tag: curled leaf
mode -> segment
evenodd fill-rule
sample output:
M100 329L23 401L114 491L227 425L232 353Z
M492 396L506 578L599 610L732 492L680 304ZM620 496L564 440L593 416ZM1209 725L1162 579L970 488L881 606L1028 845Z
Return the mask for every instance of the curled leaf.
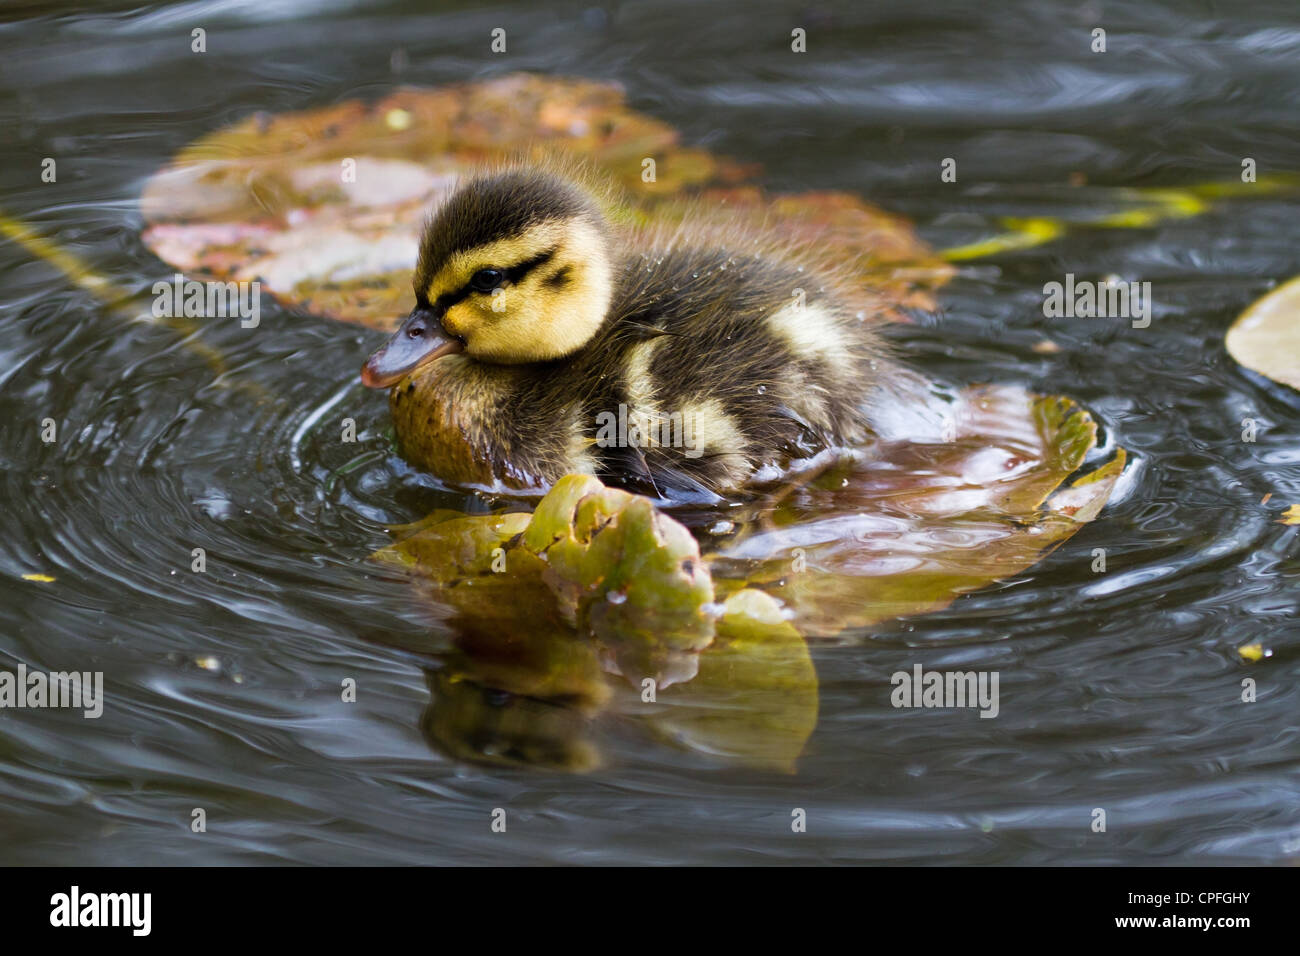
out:
M571 475L561 479L541 501L533 515L470 516L436 522L376 554L379 559L417 569L442 598L462 609L481 606L489 616L508 615L524 594L537 598L539 584L548 590L544 603L559 620L594 638L632 679L646 675L669 681L694 673L694 655L713 640L713 581L690 532L643 497L608 487L590 476Z
M598 756L587 738L588 722L607 713L611 692L602 675L621 674L634 686L651 677L658 696L644 716L661 732L687 747L753 766L790 770L817 722L817 680L804 639L944 607L960 595L1022 572L1097 516L1125 468L1124 452L1077 478L1096 442L1096 422L1073 402L1005 386L970 389L948 403L918 398L904 427L883 430L877 446L851 466L827 472L771 506L758 507L727 546L704 557L690 531L648 500L578 474L559 480L531 515L433 516L376 556L415 570L438 603L452 608L457 650L432 682L436 697L425 731L450 753L576 769L593 765Z

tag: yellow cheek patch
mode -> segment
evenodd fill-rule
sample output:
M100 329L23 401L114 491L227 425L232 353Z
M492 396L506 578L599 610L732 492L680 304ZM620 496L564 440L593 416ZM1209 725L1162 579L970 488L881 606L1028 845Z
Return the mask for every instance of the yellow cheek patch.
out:
M450 334L463 337L473 325L476 317L474 308L467 302L463 302L449 308L442 318L442 326Z

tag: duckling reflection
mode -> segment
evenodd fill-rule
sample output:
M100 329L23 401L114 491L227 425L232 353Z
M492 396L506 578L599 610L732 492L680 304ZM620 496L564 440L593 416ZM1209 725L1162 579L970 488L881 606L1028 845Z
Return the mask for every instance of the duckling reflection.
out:
M441 667L424 672L432 699L421 717L421 730L428 744L455 759L504 766L527 766L569 772L587 772L600 766L602 758L594 738L597 718L607 714L618 686L608 678L622 675L630 687L642 688L646 679L665 686L697 676L698 655L665 648L611 647L582 638L537 607L514 613L484 615L481 590L471 603L481 612L459 613L448 622L456 633L453 652L444 657ZM625 691L619 708L627 710L628 696Z
M421 732L431 747L459 760L507 766L527 766L569 772L588 772L601 763L598 749L592 738L592 717L571 700L549 700L518 694L471 680L455 672L429 670L425 671L431 699L421 718Z

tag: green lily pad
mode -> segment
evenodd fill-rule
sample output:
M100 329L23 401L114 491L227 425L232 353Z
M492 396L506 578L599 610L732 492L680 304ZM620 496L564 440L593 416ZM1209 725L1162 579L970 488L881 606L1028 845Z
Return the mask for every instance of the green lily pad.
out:
M503 765L529 765L578 772L599 766L599 750L590 738L591 720L605 708L612 694L593 642L580 638L557 605L551 588L545 581L546 563L517 543L533 516L525 513L467 516L441 510L415 525L396 530L406 537L372 556L375 560L411 571L418 586L436 606L448 609L454 649L441 655L442 667L427 674L433 700L421 719L422 732L432 745L456 758Z
M1249 306L1229 329L1225 342L1229 354L1240 364L1272 380L1300 390L1300 276L1283 284Z
M546 577L571 620L627 659L643 656L647 662L663 651L697 651L708 645L713 635L713 618L705 611L713 599L712 582L695 540L683 526L655 509L648 499L603 485L591 476L571 475L561 479L543 499L522 539L522 545L547 563Z
M488 617L510 616L523 601L530 627L536 613L532 601L540 600L558 620L593 638L633 680L646 675L670 684L672 674L682 669L681 655L695 655L714 639L713 583L695 540L682 525L655 509L648 499L606 486L591 476L570 475L556 483L531 516L516 514L473 516L437 521L376 554L377 559L416 569L446 602L462 611L480 607Z

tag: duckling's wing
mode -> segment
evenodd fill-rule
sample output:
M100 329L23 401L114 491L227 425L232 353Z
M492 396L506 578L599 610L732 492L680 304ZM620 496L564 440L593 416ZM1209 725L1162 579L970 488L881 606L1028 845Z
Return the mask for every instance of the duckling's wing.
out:
M641 449L631 445L606 448L601 458L601 465L598 476L605 483L619 486L640 493L659 497L659 492L648 464Z
M715 504L724 500L695 476L657 461L652 468L641 448L630 446L607 448L602 463L600 478L610 484L614 484L634 492L677 503Z
M652 471L654 481L658 489L660 497L675 503L708 504L717 504L723 502L723 498L688 472L656 464Z

